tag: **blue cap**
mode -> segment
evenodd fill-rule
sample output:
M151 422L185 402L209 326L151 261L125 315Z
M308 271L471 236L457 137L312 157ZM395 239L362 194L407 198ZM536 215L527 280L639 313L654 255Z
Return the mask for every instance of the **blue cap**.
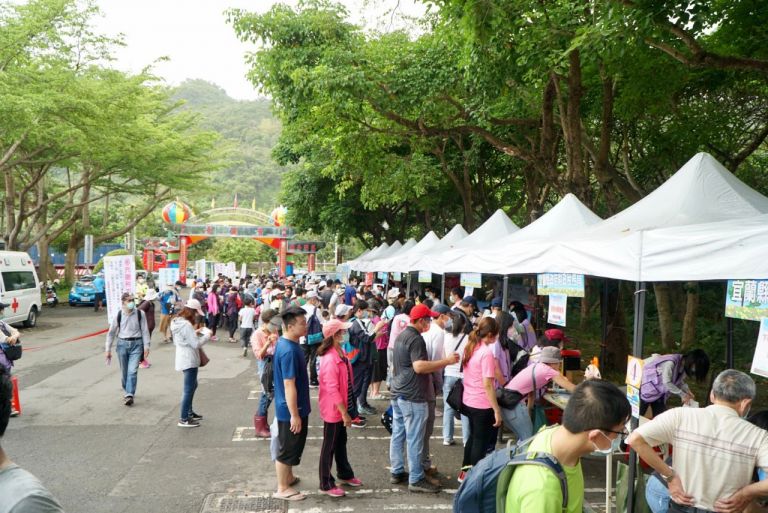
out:
M502 306L502 298L498 297L494 297L496 298L493 298L490 304L491 307L501 308Z
M451 312L451 309L447 306L441 303L440 304L434 305L432 309L434 311L440 314L447 314Z
M463 298L462 301L470 304L476 309L478 305L477 304L477 300L472 296L467 296Z

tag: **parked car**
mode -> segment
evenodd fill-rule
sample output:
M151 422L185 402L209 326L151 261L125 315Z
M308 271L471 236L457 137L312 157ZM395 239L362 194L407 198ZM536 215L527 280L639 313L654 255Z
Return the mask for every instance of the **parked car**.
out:
M23 322L26 327L35 327L42 305L40 283L37 276L33 262L27 253L7 251L0 251L0 302L10 305L5 311L4 321L11 323L18 323Z
M85 305L94 305L96 296L96 290L92 282L92 279L79 279L70 290L68 301L70 306Z

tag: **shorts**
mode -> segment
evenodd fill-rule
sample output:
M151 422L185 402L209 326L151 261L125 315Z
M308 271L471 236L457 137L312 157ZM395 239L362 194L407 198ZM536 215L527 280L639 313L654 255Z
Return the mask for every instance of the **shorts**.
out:
M387 377L388 368L387 355L387 348L383 349L378 349L378 359L374 362L373 371L373 375L372 382L378 382L385 381Z
M290 422L278 421L278 448L276 460L281 463L291 466L296 466L300 464L301 459L306 442L308 431L308 417L301 417L302 428L299 434L295 434L290 431Z

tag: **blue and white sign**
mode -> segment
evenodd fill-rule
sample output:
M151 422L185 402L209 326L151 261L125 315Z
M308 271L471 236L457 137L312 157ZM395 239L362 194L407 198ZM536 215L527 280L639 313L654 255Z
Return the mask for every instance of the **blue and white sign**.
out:
M729 280L727 288L725 311L727 317L750 320L759 320L768 317L768 280Z
M560 294L572 297L584 297L585 294L584 275L578 274L556 273L546 273L537 275L537 295L547 295Z

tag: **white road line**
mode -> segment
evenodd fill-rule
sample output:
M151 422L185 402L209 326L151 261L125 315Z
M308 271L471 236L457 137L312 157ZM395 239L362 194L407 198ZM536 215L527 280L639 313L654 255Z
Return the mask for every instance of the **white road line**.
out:
M236 427L232 439L233 442L268 441L269 441L269 438L254 437L254 427ZM386 435L388 436L348 436L348 439L357 440L390 440L392 436ZM306 440L323 440L323 436L308 436ZM431 440L442 440L442 436L435 435L430 437ZM350 431L355 431L353 428L349 428ZM361 428L365 430L369 428Z

